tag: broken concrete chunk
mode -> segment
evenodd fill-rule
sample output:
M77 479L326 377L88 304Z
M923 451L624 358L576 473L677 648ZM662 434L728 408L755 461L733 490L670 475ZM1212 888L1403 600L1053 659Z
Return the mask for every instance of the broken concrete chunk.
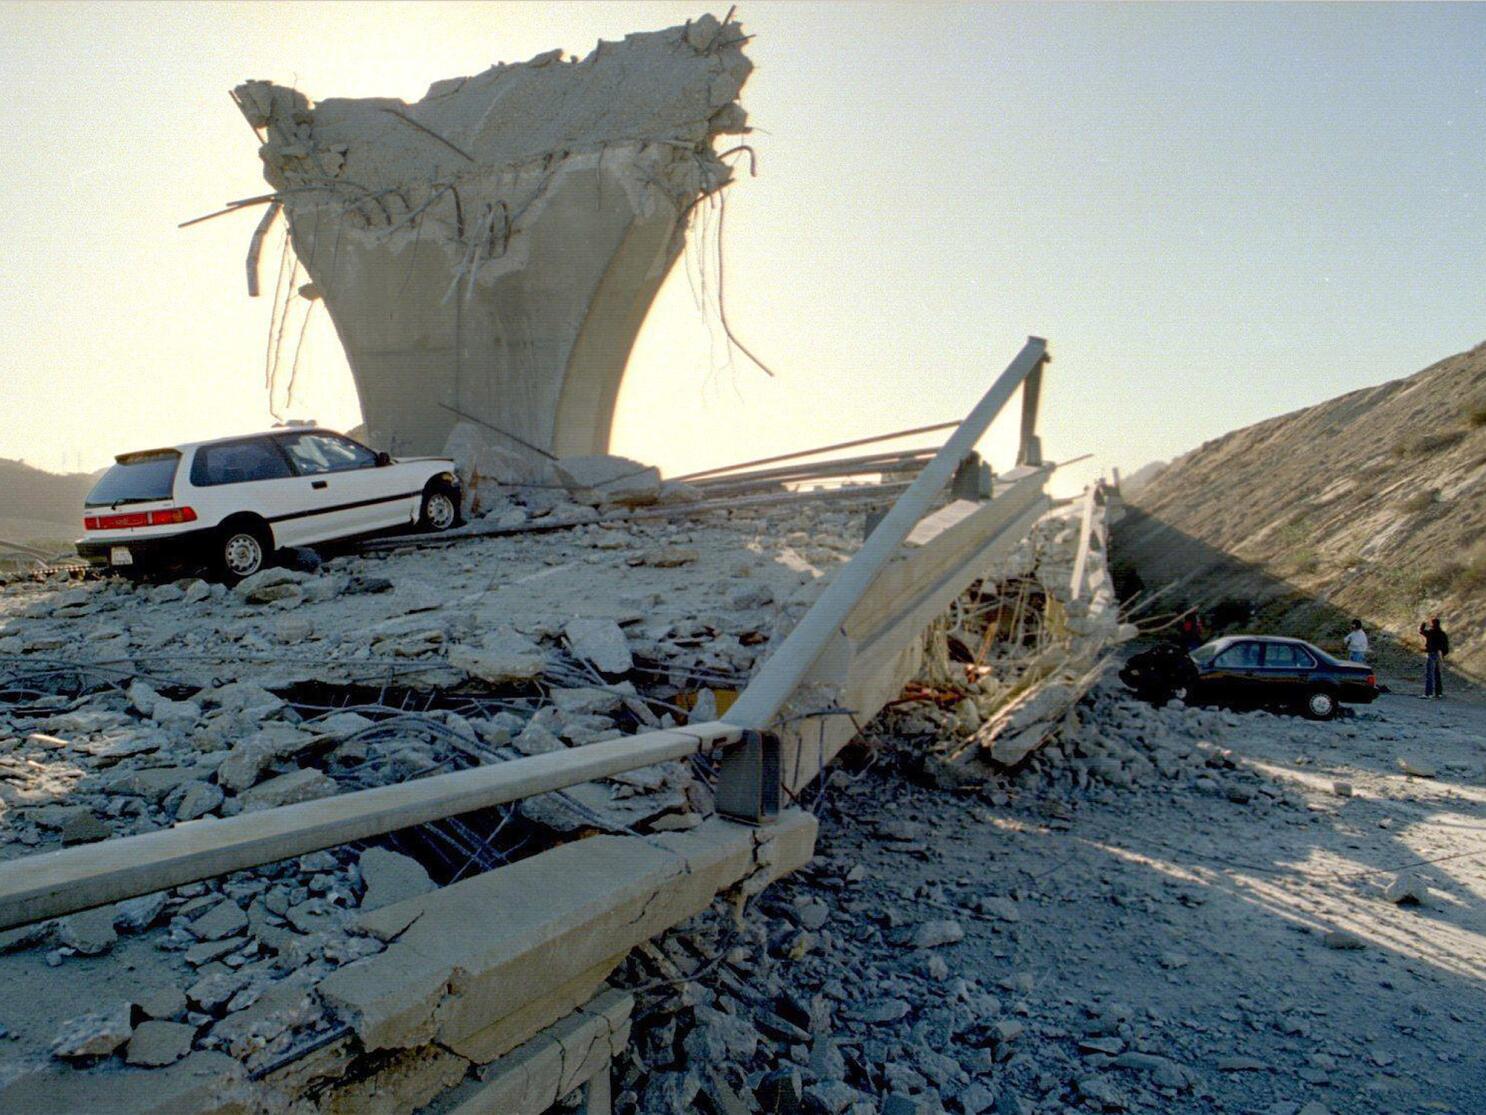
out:
M239 793L251 787L274 759L274 750L267 740L253 739L235 745L221 762L216 775L218 784L229 791Z
M64 1058L108 1056L130 1039L133 1029L130 1023L131 1007L128 1002L121 1002L108 1009L76 1017L65 1023L51 1047L52 1056Z
M566 749L561 740L553 733L538 723L533 722L511 741L513 746L523 754L529 756L554 752Z
M171 1064L186 1056L191 1049L195 1034L195 1027L168 1021L151 1020L143 1022L133 1033L126 1049L126 1061L130 1064L148 1067L158 1067Z
M296 975L267 990L252 1004L231 1014L213 1027L211 1034L214 1043L221 1043L235 1057L241 1059L261 1049L290 1029L313 1021L320 1012L304 978Z
M1386 900L1397 905L1411 904L1416 905L1427 905L1429 901L1428 889L1425 883L1417 875L1403 874L1392 880L1385 889L1384 896Z
M212 1012L223 1006L252 979L250 973L224 969L204 976L185 990L189 1003L206 1012ZM221 968L220 964L213 967Z
M514 681L529 680L540 676L548 666L548 653L538 645L509 627L501 627L485 638L479 645L457 644L449 647L448 654L450 665L482 680L496 684Z
M252 811L313 800L333 795L338 791L334 780L323 772L312 768L306 768L268 780L244 792L240 797L245 811Z
M113 905L113 926L120 931L132 933L142 932L155 922L164 908L168 895L162 891L121 901Z
M188 924L188 929L198 940L215 941L240 934L247 928L247 915L232 899L225 899Z
M144 1014L152 1019L167 1021L175 1021L185 1014L188 1005L185 994L179 987L169 986L146 992L136 998L135 1003Z
M299 583L305 580L305 575L296 571L281 567L266 568L242 580L233 590L237 597L244 602L262 604L300 594Z
M202 707L194 701L173 701L163 698L156 699L149 718L161 727L185 730L193 727L202 714Z
M49 943L57 931L58 923L54 921L42 921L5 930L0 930L0 955L40 946Z
M114 925L114 912L110 906L74 914L61 920L58 930L58 941L64 946L72 948L84 955L98 955L109 951L118 940Z
M688 724L702 724L714 721L718 718L718 708L716 694L710 689L703 689L698 692L695 703L689 712L687 720Z
M366 889L360 908L367 912L435 890L435 885L424 868L416 860L384 848L371 848L361 854L359 865Z
M1399 756L1396 762L1401 772L1408 776L1422 778L1437 778L1437 769L1435 765L1419 757Z
M194 780L185 784L184 793L176 807L176 820L187 821L203 816L216 810L223 802L225 796L221 787L198 780Z
M554 706L565 716L613 713L624 702L625 696L635 696L634 686L627 681L613 687L594 687L556 688L551 691L550 698Z
M61 824L60 833L64 845L71 845L89 843L107 838L112 835L112 831L108 825L101 821L89 810L71 816Z
M1360 950L1366 948L1366 941L1355 933L1342 929L1336 929L1327 932L1323 938L1323 942L1327 948L1338 950Z
M215 689L204 691L196 696L206 708L217 707L228 713L241 713L251 720L261 720L283 707L285 702L280 698L257 685L245 682L232 682Z
M564 628L564 634L574 655L589 662L603 673L613 675L627 673L633 666L633 658L624 632L614 620L602 618L578 618L568 622Z
M659 470L624 457L608 455L560 459L555 466L559 479L578 501L591 504L612 503L624 506L642 506L655 503L659 497L661 486Z

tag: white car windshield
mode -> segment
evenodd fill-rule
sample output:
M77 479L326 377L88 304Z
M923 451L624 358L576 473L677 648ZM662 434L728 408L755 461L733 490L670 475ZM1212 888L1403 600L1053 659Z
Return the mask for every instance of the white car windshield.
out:
M342 471L372 467L376 462L376 455L370 450L348 439L320 434L302 434L283 439L283 445L301 474L311 474Z

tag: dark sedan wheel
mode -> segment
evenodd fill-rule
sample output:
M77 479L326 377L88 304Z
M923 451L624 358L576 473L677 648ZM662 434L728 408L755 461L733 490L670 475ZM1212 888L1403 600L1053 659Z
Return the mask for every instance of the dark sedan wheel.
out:
M1338 708L1338 703L1334 693L1326 689L1319 688L1311 690L1306 696L1304 703L1304 711L1309 718L1317 720L1329 720L1335 716Z

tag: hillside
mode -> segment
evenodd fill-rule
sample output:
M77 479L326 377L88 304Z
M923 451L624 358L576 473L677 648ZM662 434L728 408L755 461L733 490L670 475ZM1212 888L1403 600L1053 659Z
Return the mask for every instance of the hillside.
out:
M1129 591L1177 584L1161 599L1163 612L1175 604L1200 604L1221 627L1243 626L1309 637L1333 645L1353 616L1408 645L1422 617L1438 609L1455 644L1452 665L1477 678L1486 677L1486 428L1486 347L1486 342L1410 377L1355 392L1233 432L1178 458L1129 497L1131 512L1115 539L1115 564Z
M14 460L0 459L0 540L24 544L39 541L71 540L79 533L83 499L96 481L98 475L80 473L60 474L48 472Z

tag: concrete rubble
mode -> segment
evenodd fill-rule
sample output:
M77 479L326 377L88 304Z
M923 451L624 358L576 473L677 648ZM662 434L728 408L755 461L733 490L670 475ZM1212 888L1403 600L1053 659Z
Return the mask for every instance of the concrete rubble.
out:
M721 906L634 953L622 982L664 986L636 1016L629 1050L616 1072L616 1110L624 1113L806 1111L853 1115L1220 1111L1285 1112L1474 1111L1483 1099L1475 1036L1486 1017L1480 997L1481 872L1455 879L1453 860L1389 878L1361 866L1418 856L1389 833L1408 820L1428 846L1469 854L1472 839L1454 830L1465 809L1478 817L1486 799L1476 733L1486 718L1478 708L1418 723L1408 701L1331 725L1267 713L1144 705L1106 677L1077 703L1077 722L1012 770L992 769L973 791L934 785L933 742L956 729L924 719L926 702L902 704L872 729L873 751L832 771L813 806L823 821L814 861L764 894L738 927ZM1431 737L1452 789L1414 783L1386 760L1395 746ZM1350 770L1366 796L1338 801L1322 773ZM1423 874L1453 895L1452 912L1419 905Z
M698 201L729 184L732 167L713 146L717 137L747 132L747 116L737 99L751 69L740 24L704 15L681 26L600 43L582 60L555 49L522 63L499 64L480 74L435 82L421 101L332 98L313 103L299 90L254 80L236 87L233 97L263 142L258 154L287 219L297 259L311 279L305 296L323 301L345 346L372 445L397 453L459 452L485 479L551 482L551 458L563 458L568 481L587 491L653 502L660 482L652 473L619 480L603 462L583 460L605 453L625 362L654 295L682 251L688 219Z
M0 857L7 858L282 804L552 748L563 749L686 720L676 698L710 686L736 688L853 549L862 532L861 513L788 511L723 515L679 526L654 523L463 541L457 547L331 558L312 574L276 568L238 585L15 582L0 590L0 682L16 686L0 713ZM0 1017L10 1039L0 1061L0 1111L42 1088L71 1099L87 1095L98 1074L175 1072L222 1053L251 1071L330 1034L341 1020L319 989L330 974L385 949L359 920L440 892L473 845L450 823L420 842L335 849L0 933L0 975L14 991ZM506 849L577 829L695 831L710 807L709 792L687 765L670 764L521 804L474 870L495 866ZM521 508L536 521L575 506L545 490L504 489L496 516ZM112 987L115 1014L89 1017ZM685 561L645 564L650 554L685 552ZM292 642L282 637L285 618L304 621ZM717 583L745 583L751 591L718 595Z
M0 712L0 858L213 818L714 716L719 692L736 691L860 542L863 513L820 507L712 514L677 526L658 521L465 540L454 546L332 557L310 573L274 567L230 590L209 584L13 583L0 594L0 680L20 687ZM417 930L419 904L470 895L515 846L599 830L704 848L711 793L689 765L672 763L525 801L486 821L509 835L481 853L455 821L422 827L419 838L328 850L0 934L0 975L27 1006L0 1016L14 1043L0 1064L0 1111L45 1088L78 1103L106 1075L143 1073L200 1083L193 1068L225 1054L237 1068L222 1095L239 1095L241 1071L267 1074L252 1095L293 1096L311 1077L344 1071L364 1050L402 1050L376 1077L410 1104L427 1100L594 994L644 932L612 938L613 948L551 988L544 1014L492 1006L494 1021L459 1015L490 996L462 996L447 970L419 993L396 991L397 1011L381 1024L353 986L382 970L423 981L410 957L454 945L442 917ZM534 522L579 506L545 489L503 488L487 519L520 510ZM1029 544L995 575L1036 572L1039 544ZM958 939L948 923L922 930L936 939L904 945L929 950ZM719 884L692 858L700 910ZM600 889L640 862L624 851ZM488 962L450 961L464 980ZM112 993L114 1014L90 1015ZM284 620L301 621L286 642ZM602 846L586 840L584 862Z

